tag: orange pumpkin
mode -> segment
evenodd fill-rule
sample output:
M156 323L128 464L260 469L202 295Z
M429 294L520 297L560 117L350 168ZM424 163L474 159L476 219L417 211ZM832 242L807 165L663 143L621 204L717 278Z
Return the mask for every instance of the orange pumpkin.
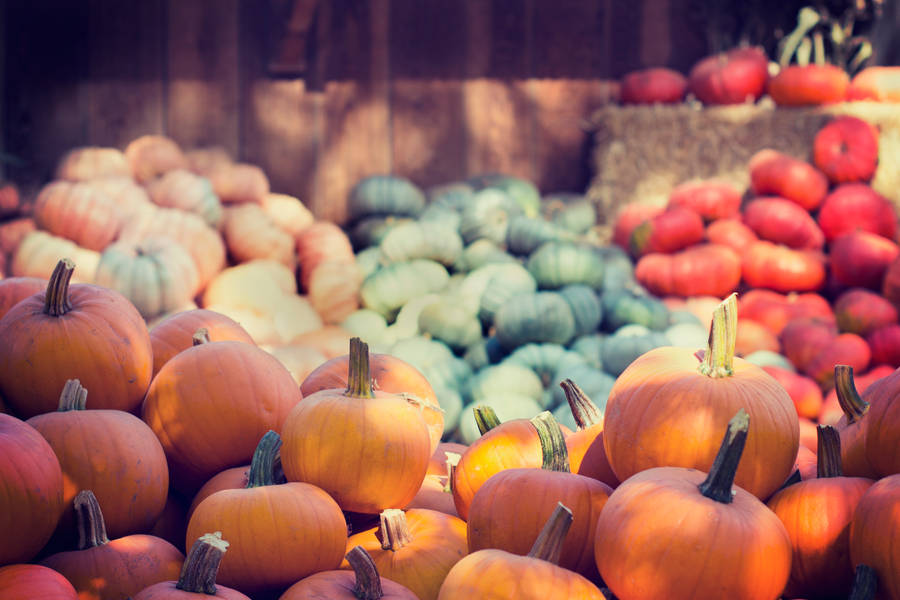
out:
M14 564L0 568L0 600L24 600L30 598L39 598L43 600L78 600L77 594L71 583L59 573L52 569L40 565L30 564Z
M237 263L247 262L256 259L270 259L281 263L293 270L296 265L294 238L277 226L258 204L245 203L235 206L226 208L222 229L222 233L230 256Z
M58 263L48 283L46 292L35 294L14 306L0 321L0 346L8 359L0 362L0 394L17 414L29 417L57 409L60 391L68 379L78 378L86 388L93 390L97 398L94 408L106 408L130 411L136 409L148 387L152 370L152 347L145 322L132 304L118 292L90 284L69 284L74 268L72 261L65 259Z
M360 270L357 264L343 261L323 261L310 273L307 292L312 305L320 315L325 323L332 324L342 323L348 316L359 308L360 296L359 296L362 280Z
M603 441L603 414L599 409L572 380L566 379L560 384L563 389L577 426L577 430L566 437L566 444L571 472L593 478L613 488L618 485L619 481L609 464Z
M853 375L854 371L853 367L849 365L834 365L834 373L835 393L843 414L835 425L840 437L841 462L843 471L849 476L877 479L876 471L869 461L866 451L866 440L868 417L870 406L860 395L856 388Z
M188 509L187 514L188 518L192 515L198 504L211 495L221 490L234 489L242 489L248 487L248 479L250 464L229 468L219 472L207 481L197 492L194 496ZM280 477L276 476L275 483L284 483L283 473Z
M856 506L850 526L850 555L853 566L866 565L873 569L877 578L877 599L894 600L900 597L900 554L897 550L897 540L900 535L900 474L895 474L881 479L869 487Z
M246 488L225 490L214 493L199 503L190 518L187 529L187 540L194 540L210 530L220 531L232 546L219 565L218 582L246 593L251 594L284 588L313 573L338 567L345 551L347 539L346 523L340 509L333 499L320 488L302 482L275 483L275 466L281 442L277 433L270 431L263 435L254 453Z
M414 497L404 508L404 510L415 509L426 509L441 512L455 517L459 517L448 483L448 477L430 474L426 474L421 486Z
M245 163L233 163L221 161L211 167L206 175L211 181L215 192L224 204L247 203L260 203L270 192L270 183L264 171L258 166Z
M354 572L343 570L319 572L302 579L290 587L280 596L278 600L305 600L319 598L333 600L377 600L382 599L393 600L417 600L418 596L404 586L381 576L371 557L360 545L347 552L346 559Z
M58 571L72 583L81 598L88 598L92 600L121 600L157 582L176 579L181 571L184 555L169 542L151 535L135 534L108 540L102 514L95 496L87 489L76 494L74 505L76 512L79 544L76 550L60 552L43 559L40 564Z
M37 277L48 280L59 261L64 258L69 258L79 265L78 272L71 277L71 283L93 283L100 258L100 252L80 247L70 240L50 234L42 230L34 230L25 235L13 254L9 272L14 276Z
M46 289L47 283L46 279L42 279L37 277L11 277L0 280L0 319L11 308L20 301L29 297Z
M308 290L312 274L319 264L326 261L337 261L351 263L355 263L355 257L351 243L347 235L339 226L327 221L318 221L302 230L295 239L297 260L299 271L299 280L302 290Z
M226 315L205 309L194 309L177 313L156 324L150 331L150 336L153 353L153 375L155 376L166 362L181 351L192 347L194 334L201 328L205 329L211 341L220 341L231 340L254 344L253 340L241 325Z
M642 470L657 467L674 466L708 470L716 455L719 433L732 414L743 407L755 422L754 431L750 434L745 455L736 477L738 485L760 498L768 498L790 474L799 444L798 416L791 398L778 382L759 367L733 355L737 321L735 296L728 297L714 313L709 346L701 362L690 349L662 347L651 350L638 358L619 376L611 390L605 412L604 443L611 467L621 482ZM666 436L657 435L660 430L666 430Z
M885 477L900 473L900 423L900 369L896 371L872 385L864 392L863 397L870 405L865 434L866 455L877 476Z
M425 409L419 399L409 395L374 390L371 382L368 346L358 338L351 338L346 388L323 389L307 396L293 408L284 423L282 461L285 474L289 481L304 481L321 487L334 497L343 510L364 513L377 513L386 508L399 508L408 504L416 494L423 481L432 452L431 435L423 413ZM341 441L338 452L324 452L320 450L337 439Z
M164 174L157 179L148 183L147 188L150 199L158 206L173 208L197 214L211 227L218 228L223 218L223 210L218 197L213 190L211 182L204 177L197 175L186 169L174 169Z
M160 135L144 135L133 140L126 146L124 153L131 169L131 173L138 182L144 184L169 171L187 167L187 160L179 145L173 139Z
M121 224L118 208L110 196L87 183L79 182L75 183L59 181L48 184L42 189L35 200L34 217L38 228L73 241L81 247L98 251L102 250L117 237Z

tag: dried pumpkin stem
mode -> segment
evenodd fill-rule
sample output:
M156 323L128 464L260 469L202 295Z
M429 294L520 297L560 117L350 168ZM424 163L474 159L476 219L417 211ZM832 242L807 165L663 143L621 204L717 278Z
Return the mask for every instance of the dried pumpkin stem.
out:
M872 568L865 564L861 564L856 567L851 592L847 600L873 600L877 591L878 581L877 575Z
M220 563L229 545L222 537L221 532L205 534L198 538L191 547L183 564L180 576L175 585L176 589L199 594L216 595L216 589L215 582Z
M749 415L742 407L735 416L729 421L728 428L713 464L706 479L698 486L702 494L708 498L723 503L731 503L733 499L733 492L732 488L736 472L742 455L749 429Z
M68 296L68 290L70 281L75 267L74 262L67 258L62 258L57 264L49 279L45 295L44 308L43 312L51 316L58 317L66 314L71 308Z
M817 478L839 477L843 476L842 466L840 437L838 431L832 426L817 425Z
M835 365L834 370L834 374L835 390L837 394L838 401L845 416L848 424L852 424L860 420L869 411L869 403L863 400L856 389L854 380L853 367L846 365Z
M603 414L600 410L583 391L580 387L571 380L567 378L562 381L560 385L564 392L571 411L578 429L581 430L603 422Z
M58 412L63 412L77 410L86 410L86 405L87 391L80 383L79 379L68 379L65 384L62 391L58 408Z
M561 555L563 543L573 520L573 512L559 501L557 506L540 532L527 556L558 564Z
M737 313L736 294L733 293L720 303L714 311L710 328L707 348L702 361L698 368L701 373L712 378L719 378L733 375L733 364L735 351L737 327Z
M348 377L348 386L346 392L346 396L357 398L373 398L374 394L370 377L370 363L368 345L359 338L355 337L350 339L349 354Z
M383 597L383 593L380 576L373 560L367 551L361 546L355 546L345 555L348 562L353 569L356 577L356 581L353 594L361 600L377 600Z
M476 424L481 435L483 435L492 429L500 425L501 423L495 411L492 407L485 405L478 405L472 408Z
M196 346L207 343L211 342L209 335L209 332L207 328L200 328L192 335L192 346Z
M412 542L412 538L404 511L400 509L386 509L380 513L380 525L377 533L383 549L387 550L396 551Z
M269 430L261 439L255 450L247 477L248 479L247 488L266 486L278 484L277 475L277 468L280 462L280 450L282 443L280 436L274 430Z
M542 469L563 472L570 472L568 452L562 431L554 416L548 411L544 411L530 420L537 431L542 451Z
M98 502L92 490L82 490L75 496L74 503L78 534L78 550L83 550L103 545L109 542L106 531L104 519Z

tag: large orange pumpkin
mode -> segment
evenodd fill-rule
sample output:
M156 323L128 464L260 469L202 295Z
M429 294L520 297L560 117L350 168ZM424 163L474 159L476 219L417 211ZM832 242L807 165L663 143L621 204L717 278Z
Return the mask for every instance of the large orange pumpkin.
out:
M101 251L116 238L122 223L117 206L111 197L101 190L85 182L76 183L57 181L46 185L40 192L35 202L34 215L38 227L53 234L73 241L80 246L92 250Z
M900 473L900 414L900 369L870 386L862 396L870 405L866 428L866 454L869 462L878 476L885 477Z
M639 357L620 375L610 393L605 413L604 444L613 470L621 482L644 469L669 466L687 467L707 471L715 459L719 437L730 417L743 407L754 421L754 429L748 439L747 449L736 477L738 485L760 498L767 498L789 477L799 444L799 428L797 412L789 395L778 382L759 367L733 355L737 321L735 299L732 294L714 312L709 346L701 362L690 349L667 347L656 348Z
M878 592L875 598L881 600L895 600L900 597L900 553L897 548L897 540L900 535L900 474L895 474L881 479L871 486L861 498L854 512L850 527L850 555L853 566L866 565L876 571Z
M152 370L152 347L145 322L132 304L118 292L90 284L69 284L75 265L66 258L58 263L44 292L36 294L17 304L0 321L0 343L6 358L0 364L0 394L17 414L27 417L56 410L60 391L67 380L77 378L87 388L92 390L97 399L92 407L133 411L139 405L148 387Z
M156 324L149 332L153 351L153 371L154 377L166 362L181 351L192 347L194 334L201 328L205 329L211 341L220 341L231 340L254 344L253 340L240 324L224 314L205 309L194 309L177 313Z

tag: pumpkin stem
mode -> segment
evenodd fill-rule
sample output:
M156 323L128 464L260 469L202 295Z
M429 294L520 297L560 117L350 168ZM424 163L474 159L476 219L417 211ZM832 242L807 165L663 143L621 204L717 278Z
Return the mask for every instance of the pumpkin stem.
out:
M447 481L443 489L444 492L448 493L452 493L452 482L455 471L458 464L461 459L461 454L452 452L445 452L446 457L447 475Z
M278 483L278 469L280 461L280 450L282 443L280 436L274 430L269 430L261 439L255 450L247 477L248 481L247 488L275 485Z
M558 564L561 555L563 543L573 520L573 512L559 501L556 507L539 534L527 556Z
M874 569L865 564L861 564L856 567L852 588L848 600L874 600L878 585L878 579Z
M542 469L563 472L570 472L568 452L564 436L560 427L554 416L548 411L544 411L530 420L537 431L542 451Z
M183 564L180 576L175 586L178 590L199 594L216 595L216 589L215 582L220 563L229 545L227 541L223 540L221 532L205 534L198 538L191 547Z
M368 345L359 338L355 337L350 339L349 354L348 377L348 386L344 395L355 398L373 398L374 394L370 377L370 366Z
M381 543L384 550L396 551L410 543L412 539L404 511L400 509L385 509L380 514L380 525L377 532L377 536Z
M817 478L839 477L843 477L841 454L841 445L839 433L833 426L817 425Z
M737 327L737 314L736 293L732 293L716 307L713 313L707 347L703 360L698 368L701 373L709 377L716 378L731 376L733 372L733 364L735 351Z
M605 588L601 588L601 593L606 600L618 600L618 599L609 588L603 587Z
M477 427L481 435L482 435L501 424L501 422L495 411L492 407L485 405L478 405L472 408Z
M45 295L44 309L43 312L48 315L56 317L64 315L72 308L68 298L68 290L70 281L75 267L74 262L67 258L62 258L56 265L49 279Z
M206 343L210 343L211 341L209 336L209 332L207 328L200 328L192 335L192 346L197 346Z
M733 498L732 486L745 444L749 428L749 415L742 407L735 416L729 421L728 428L713 464L706 479L698 486L702 494L708 498L723 503L731 503Z
M74 507L76 516L78 535L78 550L84 550L103 545L109 542L106 531L104 519L98 502L92 490L82 490L74 497Z
M377 600L383 597L383 593L380 576L373 560L367 551L361 546L355 546L346 555L346 559L355 572L356 582L353 592L355 596L361 600Z
M87 391L80 383L79 379L68 379L65 384L62 391L58 408L58 412L63 412L77 410L86 410L86 405Z
M846 417L848 424L852 424L860 420L869 411L869 403L861 398L855 386L853 371L853 367L848 365L835 365L834 370L834 376L835 388L840 406Z
M603 414L600 410L583 391L580 387L571 380L567 378L560 383L560 387L564 390L567 401L576 423L578 429L582 430L597 424L603 422Z

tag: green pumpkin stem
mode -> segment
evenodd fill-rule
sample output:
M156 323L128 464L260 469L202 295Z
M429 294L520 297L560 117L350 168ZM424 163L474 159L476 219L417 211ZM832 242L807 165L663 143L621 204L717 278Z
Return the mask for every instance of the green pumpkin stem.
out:
M557 506L540 532L527 556L558 564L561 555L563 543L573 520L573 512L559 501Z
M396 551L409 544L412 540L407 521L405 512L400 509L385 509L380 514L380 524L377 532L377 536L384 550Z
M735 351L737 327L737 311L736 294L732 293L716 307L713 313L706 352L699 367L699 371L706 376L714 378L727 377L733 375L733 364Z
M353 592L356 597L361 600L377 600L383 597L383 593L381 579L376 566L371 556L362 546L356 546L347 553L345 557L350 565L353 569L356 577L356 582Z
M563 390L578 429L582 430L592 426L603 422L603 414L600 410L583 391L580 387L571 380L567 378L560 383L560 386Z
M530 420L537 431L542 451L542 469L563 472L570 472L569 458L564 436L560 427L553 414L548 411L544 411Z
M82 490L75 496L73 504L75 509L78 535L78 550L84 550L103 545L109 542L105 526L105 522L98 502L92 490Z
M731 503L733 498L732 486L745 444L749 428L749 415L742 407L735 416L729 421L728 428L713 464L706 479L698 486L702 494L708 498L723 503Z
M86 410L87 391L80 383L79 379L68 379L65 384L62 391L58 408L58 412L64 412L76 410Z
M482 435L501 424L501 422L494 409L487 405L478 405L472 408L476 424L481 435Z
M838 431L833 426L817 425L817 478L843 477L840 438Z
M445 452L446 457L447 475L447 481L443 489L444 492L448 493L452 493L452 483L455 471L461 458L461 454L452 452Z
M248 481L247 488L275 485L279 483L280 452L282 441L278 433L270 429L261 439L254 452L247 477Z
M348 386L346 392L347 396L355 398L373 398L374 394L370 377L370 363L368 345L359 338L355 337L350 339L349 354L348 377Z
M192 346L196 346L207 343L211 342L209 335L209 332L207 328L200 328L192 335Z
M191 547L183 564L180 576L175 586L179 590L199 594L216 595L215 583L220 563L229 545L227 541L223 540L221 532L205 534L198 538Z
M56 265L49 279L45 295L44 308L43 312L48 315L56 317L64 315L71 309L71 305L69 301L68 294L69 284L75 267L74 262L67 258L62 258Z
M870 566L863 564L856 566L851 592L847 600L874 600L878 585L878 580L876 572Z
M848 424L852 424L860 420L869 411L869 403L862 399L855 387L853 371L853 367L846 365L835 365L834 370L834 374L835 390L837 394L838 401L845 416Z

